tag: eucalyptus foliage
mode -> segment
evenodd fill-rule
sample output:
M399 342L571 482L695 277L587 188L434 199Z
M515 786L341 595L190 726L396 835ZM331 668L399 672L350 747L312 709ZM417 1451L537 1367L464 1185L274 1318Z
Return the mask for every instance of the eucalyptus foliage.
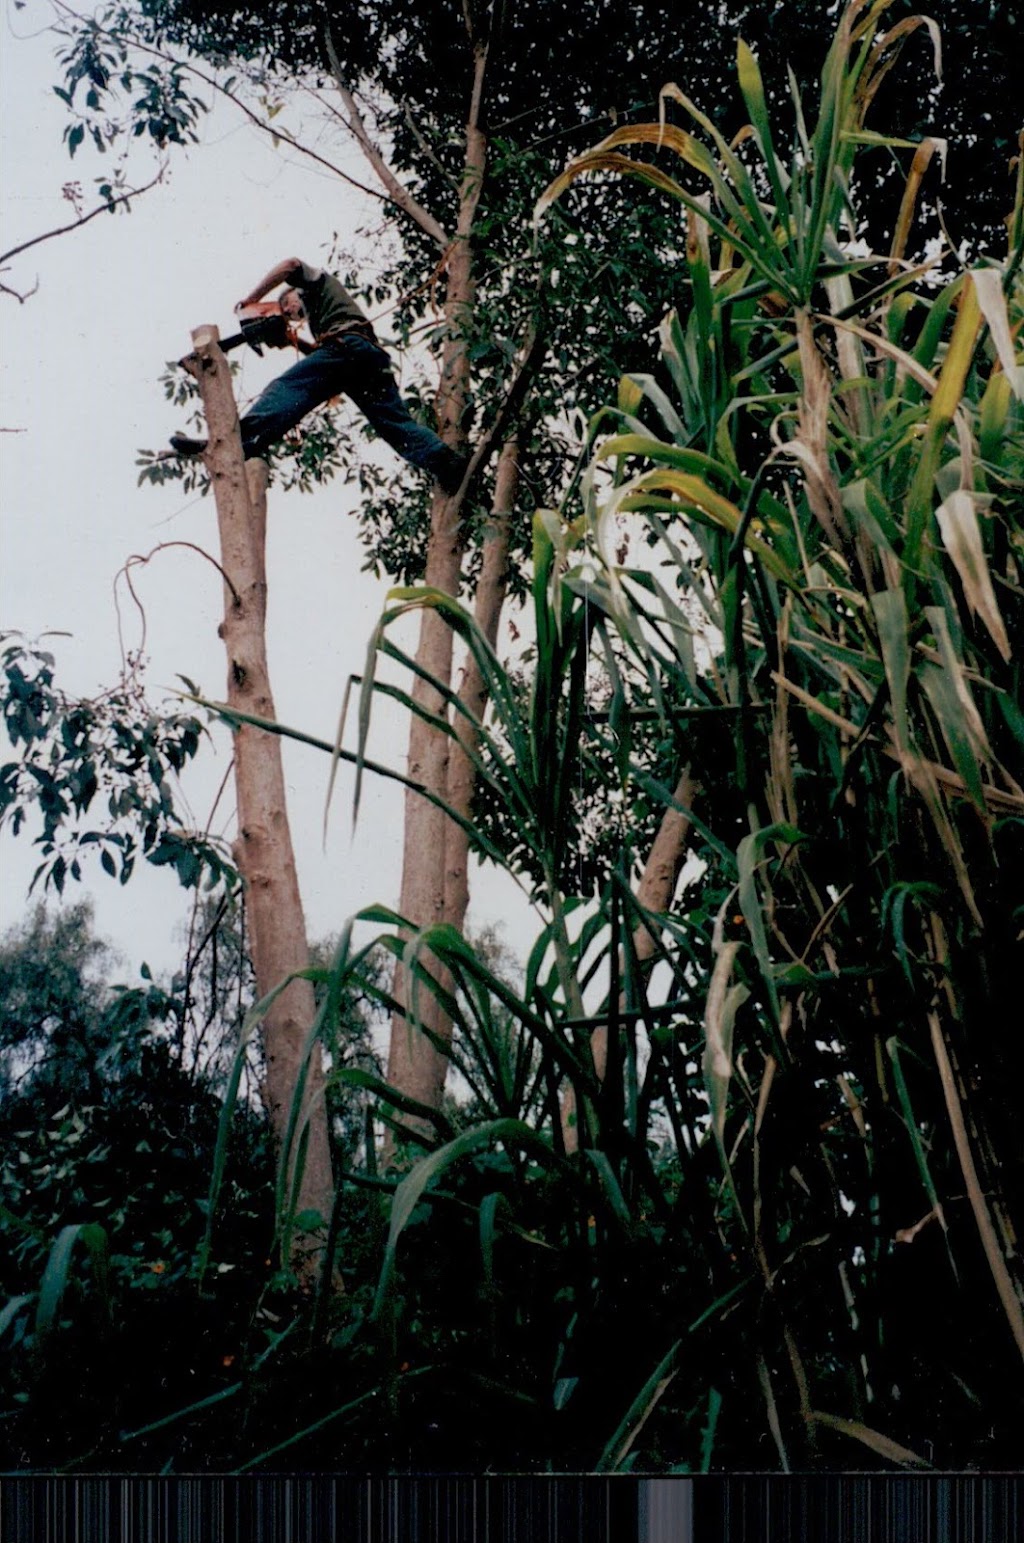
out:
M0 705L12 757L0 766L0 826L17 835L24 825L39 822L38 845L41 859L31 883L62 892L68 879L79 881L90 858L97 854L103 871L123 884L129 880L138 859L173 870L186 888L231 886L237 877L222 842L185 824L176 799L176 778L197 754L206 728L193 714L154 706L147 698L140 661L131 661L117 686L92 698L78 698L57 686L55 657L49 650L22 642L15 633L2 634Z

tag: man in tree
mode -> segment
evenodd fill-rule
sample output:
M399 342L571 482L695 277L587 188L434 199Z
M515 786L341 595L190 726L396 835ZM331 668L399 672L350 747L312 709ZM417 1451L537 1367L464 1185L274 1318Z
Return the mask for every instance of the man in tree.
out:
M255 303L279 285L288 285L279 298L283 315L298 325L307 322L315 343L295 335L294 342L304 357L267 386L239 423L245 458L265 457L267 450L314 408L339 394L349 395L377 433L409 463L431 474L445 493L454 493L462 483L468 460L445 444L432 430L414 420L399 393L389 361L361 307L335 277L292 256L277 264L235 309ZM181 456L195 456L206 449L207 441L178 433L171 436L170 445Z

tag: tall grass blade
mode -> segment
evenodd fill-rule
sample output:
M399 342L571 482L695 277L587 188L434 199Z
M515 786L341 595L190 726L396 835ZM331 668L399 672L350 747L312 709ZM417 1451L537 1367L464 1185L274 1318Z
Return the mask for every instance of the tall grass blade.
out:
M485 1123L464 1133L420 1161L399 1185L392 1202L388 1237L372 1315L379 1318L385 1306L396 1264L397 1245L414 1209L431 1183L452 1165L469 1155L496 1142L511 1143L528 1151L545 1163L557 1167L559 1162L547 1141L529 1126L518 1120L503 1119Z
M931 1466L927 1461L914 1452L861 1422L814 1410L811 1414L811 1419L818 1424L841 1433L863 1444L878 1456L899 1467L909 1467L927 1469Z
M77 1223L63 1226L50 1251L40 1285L35 1322L35 1335L41 1342L55 1329L59 1320L59 1312L68 1283L71 1263L76 1244L80 1243L86 1249L91 1263L93 1281L106 1318L110 1319L111 1303L109 1284L109 1255L107 1233L98 1223Z
M932 1047L938 1069L956 1150L976 1225L999 1298L1018 1351L1024 1359L1024 1314L1020 1296L1000 1247L988 1206L979 1178L949 1057L942 1025L938 1013L931 1011L928 1016Z
M612 1437L603 1450L594 1468L595 1473L614 1472L624 1461L646 1422L679 1370L677 1363L683 1342L681 1338L676 1340L655 1368L633 1401Z
M985 555L976 503L970 492L959 488L948 495L935 513L942 542L958 573L969 609L980 616L1004 660L1009 661L1011 651L1006 629L995 595L988 563Z

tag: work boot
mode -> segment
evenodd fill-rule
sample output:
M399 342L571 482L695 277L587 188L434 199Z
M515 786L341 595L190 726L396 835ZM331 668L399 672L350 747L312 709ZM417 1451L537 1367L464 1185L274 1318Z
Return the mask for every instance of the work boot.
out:
M450 450L443 467L436 473L435 478L442 491L449 495L455 494L461 486L468 468L470 457Z
M194 457L200 455L207 449L208 443L206 439L195 438L181 433L176 433L171 435L169 442L172 448L181 457Z

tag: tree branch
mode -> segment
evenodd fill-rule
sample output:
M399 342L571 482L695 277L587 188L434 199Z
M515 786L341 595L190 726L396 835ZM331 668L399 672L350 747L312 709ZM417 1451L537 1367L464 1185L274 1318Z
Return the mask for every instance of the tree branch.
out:
M535 314L529 322L514 376L491 424L481 437L470 459L463 485L468 486L488 460L496 444L503 438L510 426L514 424L530 386L535 378L546 344L544 324Z
M299 141L284 129L264 120L242 100L218 81L186 60L180 60L167 51L141 41L137 35L132 35L131 44L139 52L172 64L196 78L235 105L260 131L318 164L357 190L382 202L387 202L387 197L378 190L360 182L334 163ZM57 10L79 22L86 19L61 0L50 0ZM97 27L97 31L106 37L117 38L112 31Z
M9 295L18 300L20 304L24 304L33 295L38 291L39 285L38 277L32 288L24 293L18 291L7 285L0 282L0 292ZM12 430L5 429L1 432L25 432L22 429Z
M163 180L167 168L165 163L153 179L141 187L130 189L116 197L102 203L85 215L66 225L55 228L18 245L0 254L0 264L45 241L79 228L88 223L98 215L112 210L119 205L127 202L132 198L141 195ZM0 284L7 293L17 293ZM22 302L27 296L15 295Z
M443 249L449 245L448 236L439 223L415 198L399 179L385 159L379 147L371 138L352 93L345 83L329 26L325 25L325 42L334 80L348 116L344 121L386 190L388 199L417 223L423 231Z
M404 117L411 132L424 156L431 162L443 179L451 185L454 190L458 190L458 180L443 164L436 154L416 122L407 101L403 99L401 104Z

